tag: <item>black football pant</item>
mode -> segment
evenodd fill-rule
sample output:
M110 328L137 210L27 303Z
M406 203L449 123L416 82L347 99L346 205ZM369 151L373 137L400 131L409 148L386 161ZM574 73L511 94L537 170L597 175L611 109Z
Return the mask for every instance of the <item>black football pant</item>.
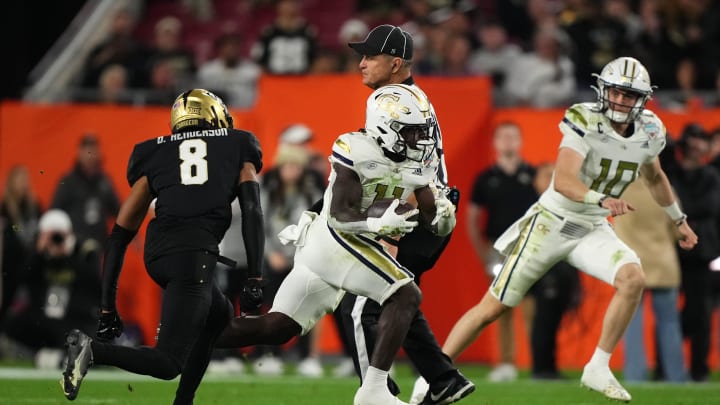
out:
M360 297L346 293L339 307L343 328L348 337L357 374L362 382L374 349L381 306L376 302L365 297ZM412 321L403 345L404 350L420 375L430 383L455 369L449 357L443 353L422 312L418 311ZM432 268L449 242L450 236L439 237L419 226L399 240L397 260L415 274L415 281L419 283L419 279L422 273ZM388 378L389 389L396 395L399 391L397 385Z
M681 314L681 324L684 337L690 341L691 354L690 377L695 381L703 381L707 379L710 371L708 361L710 350L712 303L712 293L711 272L708 267L708 261L685 258L681 258L682 291L684 295L684 304Z
M131 372L168 380L176 377L184 370L187 363L200 368L196 378L200 379L209 361L214 341L232 316L232 306L214 282L214 275L217 257L209 252L195 251L163 256L146 265L148 274L163 290L160 325L157 334L155 347L128 347L93 341L92 347L95 364L112 365ZM192 392L187 399L179 392L175 404L192 404Z

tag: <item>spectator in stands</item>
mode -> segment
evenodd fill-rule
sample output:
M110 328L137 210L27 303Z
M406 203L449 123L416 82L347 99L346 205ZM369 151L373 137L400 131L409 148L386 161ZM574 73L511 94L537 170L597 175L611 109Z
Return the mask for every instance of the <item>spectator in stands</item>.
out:
M178 18L171 16L166 16L157 21L154 28L154 41L149 53L145 67L146 80L145 87L152 86L153 69L157 66L159 60L171 68L179 86L184 87L193 81L196 72L195 57L192 51L182 45L182 33L183 27L182 23Z
M242 108L250 108L256 101L257 83L262 70L252 61L242 56L242 38L239 34L231 33L219 36L215 42L216 58L209 61L200 66L198 73L199 86L224 96L223 98L230 106Z
M446 39L446 43L443 50L443 54L442 63L439 74L445 76L466 76L470 74L470 72L468 68L471 49L471 45L469 39L463 35L457 34L453 34Z
M573 62L566 55L566 51L569 41L566 34L561 30L553 26L547 26L542 28L535 34L534 51L521 56L511 65L503 87L501 96L496 102L500 104L519 106L530 106L538 108L558 107L570 104L576 91L576 85Z
M711 277L709 263L720 255L720 236L718 235L717 222L720 215L720 175L714 167L705 164L709 151L709 140L703 129L698 124L689 124L684 128L678 144L680 151L679 163L672 172L668 173L668 177L676 191L679 200L687 217L687 221L698 235L698 246L692 251L679 251L679 256L682 275L682 289L686 300L682 312L682 328L684 336L690 341L691 353L690 376L693 381L707 381L709 377L708 359L710 344L711 296Z
M19 280L33 250L38 230L38 220L42 212L42 208L33 193L27 168L21 165L10 168L5 184L5 188L0 207L0 248L2 276L2 285L0 307L0 326L5 313L12 303Z
M687 379L682 348L682 338L678 305L678 295L680 283L680 266L675 248L675 225L652 198L648 189L643 181L637 181L630 184L622 195L636 210L630 215L619 216L614 219L615 230L618 236L640 257L645 275L647 294L651 296L653 313L655 320L655 336L659 364L663 365L665 381L679 383ZM628 381L646 381L648 377L648 367L643 320L644 305L640 304L627 330L625 336L624 378Z
M78 145L77 156L73 169L62 177L58 183L53 196L51 207L61 209L69 215L71 220L78 246L84 256L96 251L98 260L96 264L99 272L100 259L102 250L109 233L108 225L110 220L116 216L120 205L119 198L109 177L105 172L102 166L102 157L98 138L92 132L82 136Z
M215 14L214 4L212 0L181 0L182 5L186 11L195 17L199 21L211 21Z
M69 329L77 327L89 334L95 330L98 309L97 292L100 288L99 269L93 264L99 260L83 254L77 245L70 218L63 210L51 209L40 218L38 240L28 268L21 275L21 285L27 289L29 299L25 306L16 313L10 314L4 325L3 331L11 339L31 348L36 354L36 366L58 368L63 354L62 348L65 341L65 334Z
M25 251L30 252L33 248L38 229L38 220L42 212L42 209L34 194L30 180L30 176L27 167L22 165L15 165L9 171L5 184L5 188L2 200L0 203L0 217L4 218L6 222L10 227L13 233L17 238Z
M124 66L127 71L127 81L132 85L142 84L143 59L147 51L142 43L133 38L136 21L132 13L125 9L120 9L113 15L108 34L106 39L92 49L86 60L83 74L82 87L87 88L98 88L101 73L109 66L116 64Z
M496 1L495 4L497 16L507 30L511 42L519 43L524 47L529 47L533 40L534 33L543 26L555 19L554 11L555 5L553 1L547 0L531 0L522 2L510 1Z
M720 172L720 127L715 127L710 133L710 143L709 164L713 166Z
M120 64L113 64L106 67L101 73L99 83L99 87L95 89L90 89L86 88L76 89L74 99L75 102L82 102L112 104L132 104L133 98L128 87L128 73L127 68Z
M716 69L715 77L714 88L707 102L707 105L713 107L720 107L720 68Z
M302 147L308 154L308 161L307 165L317 187L323 189L326 187L326 180L330 172L330 166L325 155L313 149L310 144L314 136L313 131L307 126L301 123L295 123L287 127L281 131L279 139L280 143L298 146Z
M332 50L328 48L320 47L317 51L312 64L308 72L310 74L318 75L327 74L331 74L340 72L340 60L337 54Z
M642 0L639 7L639 13L642 23L642 29L633 47L633 53L643 62L650 72L653 72L653 83L658 85L660 89L669 89L675 87L675 75L677 63L682 57L684 52L681 46L673 41L660 14L660 3L654 0Z
M634 43L642 31L643 27L643 22L636 12L634 11L630 0L605 0L604 3L605 14L609 17L621 22L625 26L626 42L630 44Z
M494 19L489 19L481 24L477 32L478 40L480 43L480 49L474 51L470 57L469 66L470 72L490 76L495 87L501 88L508 71L516 59L521 55L522 51L518 46L509 42L506 28L502 26L500 22Z
M145 97L144 103L154 105L163 105L172 104L176 97L177 93L182 86L175 70L172 59L158 58L153 61L151 66L149 87L144 89Z
M677 64L676 75L677 91L666 93L658 97L661 105L666 108L677 112L681 112L687 110L694 110L702 106L703 101L698 92L696 87L698 78L697 75L697 66L695 61L691 58L685 57Z
M347 46L348 43L355 42L362 42L369 32L369 27L365 22L357 18L352 18L345 21L340 28L338 33L339 55L339 61L340 71L350 73L357 73L361 57L351 48Z
M577 19L565 28L570 37L574 43L575 55L574 59L575 67L575 75L579 88L585 88L596 83L592 73L601 71L604 66L613 59L625 55L628 48L626 29L624 23L605 13L600 2L596 0L579 0L580 7Z
M265 28L252 51L252 56L263 68L266 73L273 74L302 74L308 72L316 56L316 31L314 27L310 26L301 14L301 4L299 0L279 0L276 7L277 14L273 23Z

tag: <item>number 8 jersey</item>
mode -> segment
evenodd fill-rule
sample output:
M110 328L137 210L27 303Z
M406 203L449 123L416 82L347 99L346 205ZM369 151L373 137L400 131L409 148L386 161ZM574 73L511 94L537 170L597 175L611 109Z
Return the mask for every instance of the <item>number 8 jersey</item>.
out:
M262 166L262 154L258 141L254 135L246 131L224 128L175 133L142 142L135 146L128 163L127 179L131 187L141 177L146 176L153 196L157 198L155 206L155 217L148 226L145 248L145 260L149 261L165 254L189 250L204 250L217 253L219 243L229 226L232 217L230 204L235 197L240 172L245 162L252 163L259 173Z
M652 111L645 109L628 128L629 137L624 137L613 130L610 120L603 114L592 110L595 103L583 103L574 105L567 109L565 115L559 124L563 137L560 146L570 148L585 158L579 174L580 180L591 189L615 198L619 198L627 186L636 179L641 165L651 163L663 149L666 143L666 131L662 122ZM554 190L554 177L551 185L542 195L539 201L542 206L559 215L573 217L597 223L609 216L609 211L596 205L573 201Z

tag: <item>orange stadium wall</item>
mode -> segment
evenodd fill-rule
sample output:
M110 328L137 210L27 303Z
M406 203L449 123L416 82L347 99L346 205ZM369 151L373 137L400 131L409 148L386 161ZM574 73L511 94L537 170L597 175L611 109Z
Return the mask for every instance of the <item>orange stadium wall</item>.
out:
M557 123L562 115L562 110L492 109L490 82L483 78L451 79L422 77L417 81L433 102L442 128L450 182L462 191L457 231L436 269L424 276L422 286L424 294L423 310L441 343L456 320L482 296L488 284L482 265L472 250L465 228L465 209L475 175L491 163L493 156L490 146L492 130L497 123L509 120L517 122L525 133L524 154L526 159L535 164L554 159L559 138ZM144 108L94 105L33 105L15 102L3 102L0 106L0 186L4 187L5 176L12 165L23 164L29 168L34 189L44 207L48 206L58 180L73 165L78 140L83 133L94 132L100 137L105 167L122 199L127 197L129 189L125 177L126 162L134 143L168 133L169 106ZM254 132L263 146L265 167L272 166L278 135L283 128L299 121L316 131L311 147L327 155L335 136L364 126L365 99L371 92L354 75L292 78L265 78L261 80L257 105L251 110L233 110L236 126ZM559 337L559 366L563 368L580 368L593 351L605 307L612 293L612 288L583 275L583 299L581 308L565 317ZM137 242L130 247L120 282L119 309L125 319L135 321L142 326L146 342L152 344L159 313L160 292L146 274L142 262L142 231ZM671 133L676 135L687 122L698 122L708 128L720 125L720 110L689 114L659 113ZM497 360L494 326L462 355L461 360L492 363ZM516 316L517 332L516 341L518 364L523 367L529 366L528 338L520 316ZM322 345L326 352L341 351L332 322L325 318ZM652 333L649 324L647 329L648 353L652 359ZM712 364L718 365L717 344L713 343ZM622 355L613 356L613 366L620 367Z

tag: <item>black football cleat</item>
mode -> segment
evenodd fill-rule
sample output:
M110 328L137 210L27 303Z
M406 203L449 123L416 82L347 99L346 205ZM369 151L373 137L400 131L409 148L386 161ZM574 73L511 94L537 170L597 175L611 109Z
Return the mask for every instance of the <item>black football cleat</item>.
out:
M425 397L419 405L439 405L450 404L458 401L475 391L475 385L456 369L448 378L432 383L429 388Z
M91 346L92 339L81 331L74 329L67 334L65 343L66 351L66 366L61 383L65 397L69 400L74 400L78 395L81 383L89 368L93 362L93 358Z

